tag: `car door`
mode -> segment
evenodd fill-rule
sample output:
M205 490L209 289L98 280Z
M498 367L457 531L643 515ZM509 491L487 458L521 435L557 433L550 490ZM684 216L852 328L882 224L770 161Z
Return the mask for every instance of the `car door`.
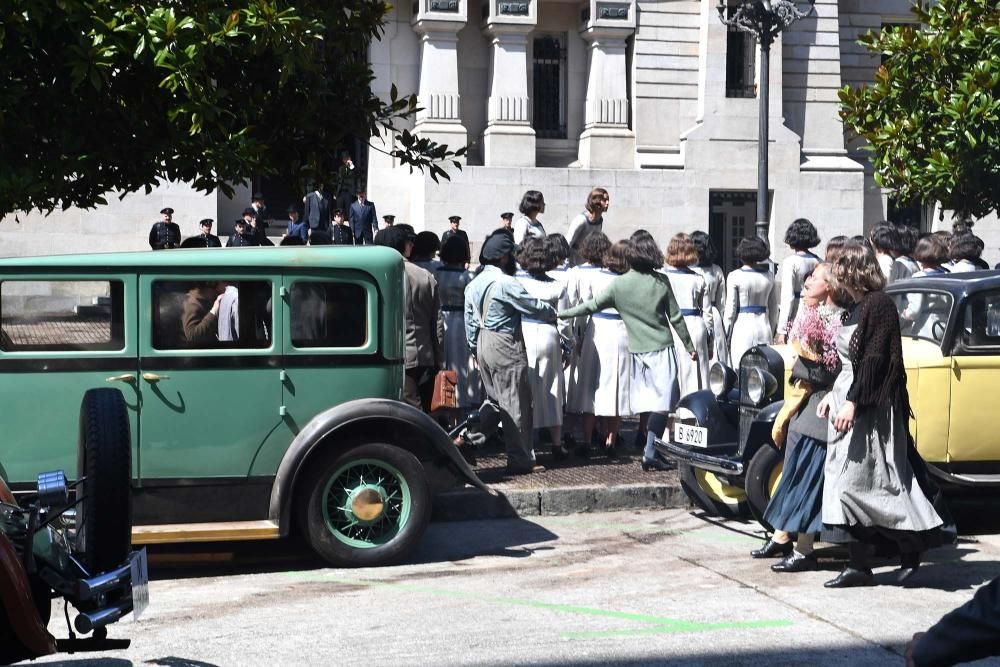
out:
M121 389L129 409L134 444L136 440L138 396L136 382L137 359L136 310L136 279L135 274L63 271L59 273L5 275L0 280L0 391L4 406L3 433L0 439L0 460L15 490L34 480L39 472L62 469L71 479L76 477L80 403L87 389L112 386ZM133 476L137 473L133 455Z
M1000 463L1000 415L994 398L1000 378L1000 291L975 294L966 299L960 311L954 353L952 358L950 427L948 453L950 462L957 465L956 471L995 473L1000 470L986 470L981 464L985 462ZM961 464L972 464L971 469Z
M257 452L280 426L280 354L281 308L273 309L279 284L271 277L212 269L204 274L181 278L175 275L144 275L140 277L139 386L141 395L139 464L143 488L162 486L191 487L238 481L247 476ZM187 497L190 504L198 501L197 495Z
M283 337L284 371L282 387L283 426L290 441L316 414L351 400L366 398L398 398L402 382L402 359L385 359L380 346L379 290L375 281L366 273L350 270L312 272L304 270L300 272L286 272L283 278L282 301L285 311ZM253 472L260 475L273 474L285 451L276 447L269 447L261 452Z

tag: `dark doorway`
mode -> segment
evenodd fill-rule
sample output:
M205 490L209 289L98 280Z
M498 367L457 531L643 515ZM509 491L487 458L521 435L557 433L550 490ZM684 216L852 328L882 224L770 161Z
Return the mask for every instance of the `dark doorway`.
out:
M724 191L714 190L710 192L709 217L709 234L718 252L718 263L723 270L728 272L738 267L738 262L735 257L735 249L741 239L755 236L755 227L757 195L755 191Z

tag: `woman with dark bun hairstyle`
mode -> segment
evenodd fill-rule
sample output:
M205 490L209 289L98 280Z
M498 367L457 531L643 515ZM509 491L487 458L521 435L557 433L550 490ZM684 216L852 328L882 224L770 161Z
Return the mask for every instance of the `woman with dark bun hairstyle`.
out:
M705 279L709 305L704 314L705 323L709 334L712 359L729 366L729 344L724 325L722 313L725 307L726 284L724 271L717 264L717 251L709 235L702 231L695 231L690 235L698 256L698 262L690 268Z
M897 225L897 237L899 244L895 251L895 258L892 268L889 283L912 277L920 268L913 256L919 235L916 229L907 225Z
M607 309L577 318L574 322L578 354L571 368L572 372L567 391L567 413L582 414L582 440L578 445L578 453L584 455L588 451L598 416L603 418L604 453L611 457L617 454L616 445L620 417L630 415L627 402L629 372L627 344L627 336L621 317L614 308ZM602 292L618 274L605 268L604 259L611 247L610 239L600 231L588 235L579 250L584 263L569 269L568 294L570 305L575 306L590 300Z
M550 432L554 458L563 459L569 454L562 444L562 431L565 397L565 364L569 362L574 344L571 323L560 320L553 324L523 316L521 326L527 355L533 406L533 429L547 428ZM569 307L566 285L547 274L558 264L558 245L553 239L528 237L516 259L524 270L516 275L526 292L536 299L549 304L558 310Z
M545 202L543 194L539 191L529 190L524 193L519 208L521 215L513 224L514 240L515 244L522 244L527 237L545 238L546 234L544 227L538 218L538 214L545 212Z
M736 255L742 264L741 268L731 271L727 278L727 294L724 318L730 341L730 359L733 366L738 367L743 354L754 345L771 345L777 317L777 291L774 285L774 276L763 262L770 256L766 242L759 238L742 238L736 249Z
M824 584L829 588L875 585L868 558L868 545L884 540L897 545L902 557L897 581L902 584L918 570L922 550L942 543L940 527L944 523L919 485L910 461L908 422L911 410L907 390L898 312L893 298L882 291L887 281L874 253L863 245L848 243L832 271L832 285L835 301L847 308L836 344L842 368L831 390L816 409L818 417L829 420L822 506L823 540L848 543L850 564L835 578Z
M584 261L580 252L584 242L591 234L603 231L603 216L608 210L610 201L608 192L605 188L595 187L588 194L585 204L584 211L573 218L570 223L566 236L571 247L570 264L576 266Z
M784 343L787 332L794 320L799 303L805 278L821 260L810 250L820 244L820 240L816 228L808 219L802 218L795 220L786 231L784 239L793 252L782 261L779 269L780 293L776 343Z
M615 307L625 323L631 357L631 371L629 381L629 404L634 413L656 414L656 419L649 418L645 449L641 465L644 471L666 468L656 457L654 446L655 437L661 437L668 425L668 416L676 407L679 398L677 361L674 350L673 329L694 361L697 354L668 278L659 271L663 264L663 256L652 236L643 229L632 234L629 243L629 272L613 279L605 290L592 299L559 313L560 318L574 318Z
M474 275L465 268L470 261L470 248L463 238L453 235L444 242L440 252L440 258L443 263L435 272L440 300L445 333L444 337L445 369L458 372L457 394L459 406L463 408L478 407L481 403L481 380L467 343L464 322L464 292Z

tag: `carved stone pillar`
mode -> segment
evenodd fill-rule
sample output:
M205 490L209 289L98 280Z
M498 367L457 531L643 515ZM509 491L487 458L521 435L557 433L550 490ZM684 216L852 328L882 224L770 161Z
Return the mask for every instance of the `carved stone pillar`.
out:
M635 31L635 2L605 2L601 0L590 0L583 5L582 13L584 20L580 33L582 38L589 43L588 72L584 130L579 139L579 162L583 168L634 168L636 156L634 132L628 128L629 104L627 88L628 73L626 55L626 41Z
M536 25L537 0L488 0L488 11L484 11L483 33L491 38L489 94L487 106L487 127L483 134L484 150L484 162L486 166L535 166L535 133L530 124L530 99L528 89L528 37Z
M467 131L461 122L458 77L457 34L465 25L467 17L467 0L419 0L410 24L419 36L421 52L418 101L423 110L418 112L414 131L423 136L456 148L466 145L468 141Z

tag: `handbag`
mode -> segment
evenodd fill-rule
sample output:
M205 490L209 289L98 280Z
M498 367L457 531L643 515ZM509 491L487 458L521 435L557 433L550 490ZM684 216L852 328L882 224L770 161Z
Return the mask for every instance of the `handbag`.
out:
M458 375L456 371L448 370L440 370L435 376L430 408L431 414L444 409L453 409L458 408L458 395L457 391Z

